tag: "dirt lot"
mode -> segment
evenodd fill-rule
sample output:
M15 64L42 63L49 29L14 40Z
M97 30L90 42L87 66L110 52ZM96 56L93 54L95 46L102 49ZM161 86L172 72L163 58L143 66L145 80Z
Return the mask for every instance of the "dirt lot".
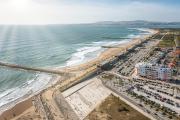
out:
M150 119L146 117L137 111L135 110L124 102L117 97L116 97L112 95L110 95L104 102L89 114L85 119L86 120L148 120Z

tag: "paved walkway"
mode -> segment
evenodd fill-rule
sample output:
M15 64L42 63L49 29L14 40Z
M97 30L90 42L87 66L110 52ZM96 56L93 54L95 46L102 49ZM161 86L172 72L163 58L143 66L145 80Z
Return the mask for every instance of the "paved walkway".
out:
M111 91L105 87L103 85L99 79L95 78L88 80L77 85L73 87L62 93L65 98L76 113L80 120L82 120L99 104L107 97L111 94Z

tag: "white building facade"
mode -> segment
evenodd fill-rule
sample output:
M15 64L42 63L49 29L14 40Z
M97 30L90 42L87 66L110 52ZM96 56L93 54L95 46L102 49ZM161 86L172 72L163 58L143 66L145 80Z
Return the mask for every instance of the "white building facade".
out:
M172 76L172 74L171 70L172 72L171 68L159 68L158 71L158 78L161 80L170 80Z
M144 62L136 64L135 69L136 67L137 74L138 76L145 77L145 78L159 80L157 79L162 80L170 80L172 77L172 72L171 68L169 68L162 66L154 65L150 63L147 63Z

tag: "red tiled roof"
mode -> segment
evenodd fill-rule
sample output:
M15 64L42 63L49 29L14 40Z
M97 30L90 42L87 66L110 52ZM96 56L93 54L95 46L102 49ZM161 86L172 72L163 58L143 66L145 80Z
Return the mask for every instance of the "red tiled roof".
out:
M174 63L170 63L169 62L168 67L175 67L175 64Z
M180 50L176 50L174 53L177 55L180 55Z

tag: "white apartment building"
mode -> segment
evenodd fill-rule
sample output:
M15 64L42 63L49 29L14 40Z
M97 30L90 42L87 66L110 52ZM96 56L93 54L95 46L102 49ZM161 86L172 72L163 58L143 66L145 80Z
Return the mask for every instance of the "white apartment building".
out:
M143 63L139 63L135 65L135 67L137 71L137 75L143 77L150 79L153 79L158 80L156 79L163 80L170 80L172 76L172 72L171 68L169 68L162 66L158 65L154 65L150 63L142 62Z
M166 68L160 67L158 70L158 78L161 80L168 80L172 78L172 72L171 68Z

